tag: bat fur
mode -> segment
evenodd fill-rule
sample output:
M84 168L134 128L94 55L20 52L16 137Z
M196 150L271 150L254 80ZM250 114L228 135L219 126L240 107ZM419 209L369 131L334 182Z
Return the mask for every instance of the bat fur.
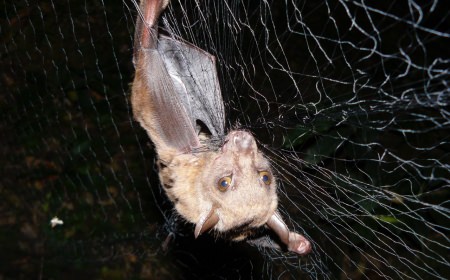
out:
M169 198L174 204L176 211L186 220L196 225L194 232L196 237L211 229L219 233L224 233L239 229L241 233L235 236L233 240L243 240L251 230L265 225L274 231L289 250L304 255L311 251L311 244L303 235L290 231L277 211L278 200L276 191L277 185L269 162L259 150L253 136L248 132L241 130L234 130L228 133L222 146L218 149L206 149L202 152L193 152L205 145L200 139L199 123L203 124L209 132L209 137L218 137L224 134L224 110L214 57L195 46L180 40L158 34L157 20L168 4L168 0L142 0L136 25L134 63L136 72L132 87L131 101L134 117L146 131L155 146L158 155L160 180Z

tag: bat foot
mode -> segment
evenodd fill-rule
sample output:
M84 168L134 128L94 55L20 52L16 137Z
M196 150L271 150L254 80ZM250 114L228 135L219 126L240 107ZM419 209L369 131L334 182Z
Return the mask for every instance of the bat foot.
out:
M302 235L295 232L289 232L289 242L288 247L289 251L295 252L296 253L300 255L305 255L312 251L311 242Z

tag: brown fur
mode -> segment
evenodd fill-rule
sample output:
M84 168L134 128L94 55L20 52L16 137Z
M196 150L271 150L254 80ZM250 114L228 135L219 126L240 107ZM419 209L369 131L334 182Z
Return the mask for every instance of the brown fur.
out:
M131 102L135 118L145 130L155 145L159 160L159 177L169 198L173 202L178 213L189 222L196 224L195 237L211 228L220 233L239 230L243 234L234 234L236 240L245 238L251 229L266 225L276 232L289 249L299 254L307 254L311 249L310 243L302 235L290 231L276 211L278 201L276 191L277 186L268 161L259 150L252 135L246 131L234 130L228 134L222 147L217 151L201 145L200 138L206 137L197 134L187 113L187 109L176 94L174 85L166 68L162 57L158 50L157 31L154 26L160 13L167 4L168 0L143 0L141 7L147 24L143 25L142 18L138 17L136 33L137 44L134 56L136 72L132 87ZM219 188L222 178L231 178L228 188ZM193 149L204 151L194 153ZM263 174L268 180L264 183ZM222 100L215 100L221 104Z
M250 152L242 153L228 141L220 151L212 152L194 153L174 155L172 159L164 162L164 166L160 171L160 179L168 196L175 204L176 210L187 220L195 224L214 207L220 221L214 228L221 233L246 224L250 227L258 227L264 225L274 213L277 207L276 182L272 177L271 184L267 186L262 181L259 174L260 171L267 171L271 174L269 163L258 150L252 136L246 132L241 132L251 137L253 144ZM218 188L219 178L232 175L232 183L227 191L221 192ZM234 131L229 134L233 135L238 131Z

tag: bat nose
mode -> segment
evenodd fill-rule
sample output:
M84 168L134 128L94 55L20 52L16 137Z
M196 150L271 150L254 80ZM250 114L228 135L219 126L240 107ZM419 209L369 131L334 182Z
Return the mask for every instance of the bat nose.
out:
M230 140L231 140L238 151L243 152L249 152L253 150L255 142L253 136L249 133L245 131L234 131Z

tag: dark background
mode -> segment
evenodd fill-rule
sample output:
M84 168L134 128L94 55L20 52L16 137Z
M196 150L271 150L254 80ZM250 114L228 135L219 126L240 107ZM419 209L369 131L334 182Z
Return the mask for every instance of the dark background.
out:
M206 235L194 241L191 225L178 220L158 183L154 150L143 130L132 118L129 97L133 76L132 51L136 10L131 1L5 1L0 13L1 30L0 161L1 166L0 193L0 279L58 278L235 279L263 278L372 279L398 278L431 279L448 276L449 141L448 52L448 12L441 2L432 10L432 3L420 3L420 9L411 9L407 2L371 3L369 11L357 5L348 5L349 11L337 2L298 1L278 3L227 1L227 6L204 0L197 6L191 1L174 2L166 15L166 28L213 54L217 57L229 128L239 126L254 132L279 174L281 208L290 225L307 234L316 248L310 256L302 258L287 253L257 248L244 243L235 244ZM360 33L352 20L366 31L374 24L379 32ZM52 228L49 223L57 215L65 224ZM420 16L420 10L424 17L414 29L412 22Z

